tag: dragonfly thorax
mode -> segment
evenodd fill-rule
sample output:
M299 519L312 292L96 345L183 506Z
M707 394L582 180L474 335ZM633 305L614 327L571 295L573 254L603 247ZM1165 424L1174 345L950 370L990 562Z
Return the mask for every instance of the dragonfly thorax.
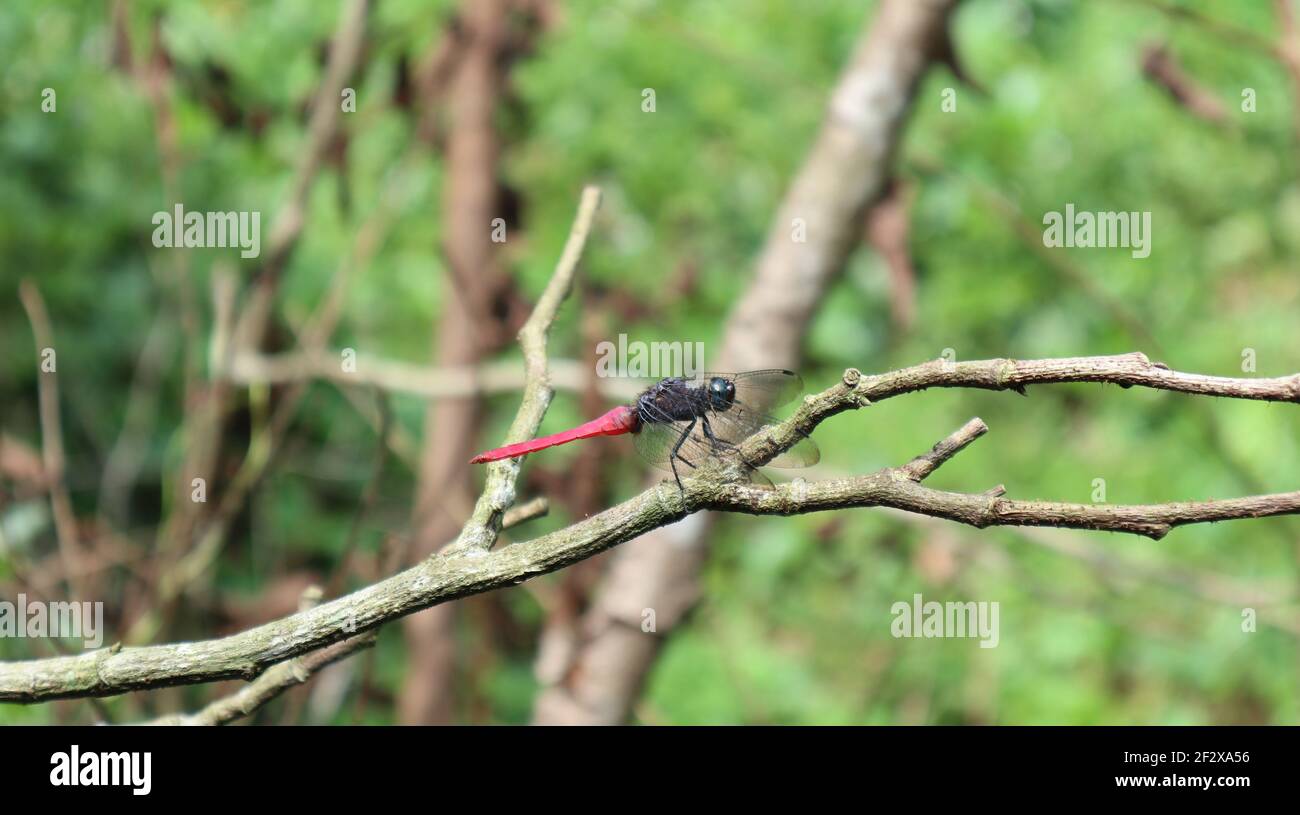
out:
M637 416L643 423L660 424L674 422L687 422L701 418L709 411L726 411L736 399L734 385L725 379L715 378L704 384L691 383L681 378L673 377L658 382L639 397L635 406Z

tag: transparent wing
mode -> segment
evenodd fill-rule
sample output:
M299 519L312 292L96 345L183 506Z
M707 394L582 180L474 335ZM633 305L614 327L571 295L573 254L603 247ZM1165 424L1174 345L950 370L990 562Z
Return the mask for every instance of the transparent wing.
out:
M634 435L634 442L640 456L656 467L671 471L675 447L678 473L697 467L711 456L739 459L738 445L765 426L773 424L774 420L752 411L742 405L734 404L725 412L712 412L692 423L688 421L660 421L643 423L640 431ZM819 449L810 438L806 437L765 465L781 468L799 468L816 464L820 458Z
M738 401L727 410L709 414L711 428L715 437L725 442L728 447L735 447L764 428L778 423L776 419L753 410ZM793 446L763 466L771 466L781 468L800 468L814 465L820 461L820 451L811 438L804 436Z
M738 395L736 401L725 410L708 412L709 427L714 437L734 448L765 427L777 424L777 420L744 401ZM772 466L782 468L795 468L811 466L820 461L820 453L815 443L808 437L803 437L799 442L764 466Z
M682 475L686 475L713 455L727 455L733 448L713 445L704 435L701 424L697 422L683 441L682 437L690 426L690 422L672 422L667 423L643 424L641 430L634 435L634 444L640 456L652 465L666 471L672 471L673 449L677 448L676 471Z

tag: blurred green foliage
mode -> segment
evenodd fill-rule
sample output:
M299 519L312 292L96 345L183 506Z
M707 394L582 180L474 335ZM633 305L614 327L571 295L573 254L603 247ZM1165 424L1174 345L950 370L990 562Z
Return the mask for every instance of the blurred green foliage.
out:
M918 283L916 328L904 336L891 328L885 265L866 247L855 254L812 327L802 372L812 390L831 385L845 366L886 371L954 351L957 358L1078 356L1142 350L1180 370L1240 376L1243 349L1254 349L1260 377L1300 371L1300 194L1294 89L1274 59L1138 3L970 0L956 18L955 41L982 94L937 68L923 84L898 160L912 195L910 246ZM702 606L668 642L634 718L657 723L1190 723L1299 721L1296 637L1267 626L1243 635L1240 609L1050 550L1018 530L975 531L874 510L783 519L726 518L717 528ZM511 74L512 105L502 112L503 176L523 200L522 234L510 240L508 261L530 297L546 284L584 182L601 183L607 196L583 269L584 285L627 292L651 310L642 321L609 323L636 339L715 342L748 274L784 189L814 136L836 77L870 15L856 2L575 2ZM0 416L5 434L40 445L31 333L15 293L20 277L36 282L49 304L58 343L70 491L80 514L93 514L105 457L122 425L136 359L155 314L171 309L166 252L149 246L151 213L166 207L151 106L135 80L109 67L108 4L8 4L0 15L0 229ZM931 392L894 399L821 426L822 474L858 473L905 461L977 414L993 431L933 476L935 486L975 492L1003 482L1012 496L1088 503L1099 477L1114 504L1199 499L1296 488L1300 417L1293 408L1096 386L1063 386L1016 394ZM352 284L334 345L423 363L441 303L442 158L424 150L397 180L391 173L412 140L412 113L391 103L400 59L417 59L435 44L453 4L379 0L372 15L345 171L322 172L276 306L293 323L312 313L360 226L392 183L395 218L379 252ZM305 140L303 107L321 78L321 47L335 26L333 3L132 3L128 26L139 57L157 14L174 70L181 199L190 210L261 210L266 235ZM318 383L296 416L290 449L258 491L214 578L215 595L255 598L279 572L335 567L374 457L375 435L334 387ZM1083 532L1058 536L1182 581L1180 569L1269 585L1296 597L1300 520L1284 518L1178 529L1162 542ZM524 639L485 643L481 614L463 620L459 649L474 680L457 693L465 721L526 722L536 685L531 668L541 609L519 587L500 601ZM1036 251L1042 214L1070 204L1087 210L1151 211L1154 243L1146 260L1117 249ZM1001 603L1000 646L981 650L973 640L901 640L890 637L890 606L917 593L936 600L989 600ZM149 546L180 454L182 405L179 345L172 352L128 533ZM1196 120L1141 74L1141 47L1163 41L1231 114L1222 129ZM389 462L377 505L360 529L364 550L407 525L413 477L404 464ZM1270 3L1180 3L1267 38L1276 35ZM251 272L232 249L187 254L205 332L211 327L210 274L218 263ZM375 654L374 683L395 692L405 667L400 628L390 625ZM556 356L585 359L580 294L567 304L551 340ZM418 439L425 406L417 399L393 397L394 421ZM218 91L266 126L224 125L210 102ZM561 393L542 427L548 433L582 418L575 397ZM503 436L517 397L493 397L485 445ZM699 270L690 298L672 299L663 285L685 263ZM52 707L0 707L0 722L51 721ZM641 465L626 455L612 498L635 491ZM0 658L47 656L28 642L0 640ZM1030 230L1028 241L989 195L1015 202ZM571 522L562 510L515 533L527 537ZM51 528L25 542L24 558L54 551ZM200 614L171 635L203 638L217 633ZM577 452L566 447L528 464L559 471ZM391 722L391 706L369 703L361 721ZM172 697L195 707L211 690L189 688ZM57 90L57 113L40 112L44 87ZM1257 93L1257 113L1239 112L1244 87ZM956 87L958 110L942 112L941 93ZM656 90L656 113L642 112L642 88ZM137 702L116 699L108 707L129 716ZM0 550L0 578L13 584L6 552ZM0 506L8 524L26 504Z

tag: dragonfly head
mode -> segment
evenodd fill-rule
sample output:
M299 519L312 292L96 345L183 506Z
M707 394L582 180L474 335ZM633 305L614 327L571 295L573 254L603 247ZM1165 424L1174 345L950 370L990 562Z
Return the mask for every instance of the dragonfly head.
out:
M708 383L707 390L711 408L721 411L730 407L735 402L735 384L731 381L722 377L712 377Z

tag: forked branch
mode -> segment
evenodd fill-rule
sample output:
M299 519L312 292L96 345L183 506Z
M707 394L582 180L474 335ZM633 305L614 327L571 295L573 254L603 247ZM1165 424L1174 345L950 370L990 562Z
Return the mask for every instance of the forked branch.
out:
M496 550L491 549L512 502L519 462L492 464L484 494L459 539L442 552L390 578L297 614L221 639L158 646L103 649L77 656L0 664L0 701L36 702L65 697L106 696L133 690L240 677L253 680L272 666L330 646L430 606L519 583L560 569L703 509L754 514L798 514L853 507L889 507L977 526L1050 526L1135 533L1158 539L1178 525L1300 513L1300 491L1235 499L1130 506L1073 504L1006 499L1000 486L974 494L931 489L920 482L988 430L981 420L973 419L928 452L903 465L852 478L763 488L728 478L724 469L703 466L680 493L672 482L664 482L608 510L545 536ZM740 451L747 461L760 465L786 450L828 417L891 397L939 386L1022 391L1031 384L1086 382L1148 387L1192 394L1300 403L1300 375L1269 379L1239 379L1179 373L1136 353L1117 356L1035 360L937 361L870 377L850 368L833 388L808 397L791 418L744 442ZM514 441L534 435L551 397L545 355L546 333L572 283L574 271L597 202L596 191L588 191L557 272L519 338L525 350L528 387L508 440ZM250 697L232 700L235 711L295 681L292 666L250 689Z

